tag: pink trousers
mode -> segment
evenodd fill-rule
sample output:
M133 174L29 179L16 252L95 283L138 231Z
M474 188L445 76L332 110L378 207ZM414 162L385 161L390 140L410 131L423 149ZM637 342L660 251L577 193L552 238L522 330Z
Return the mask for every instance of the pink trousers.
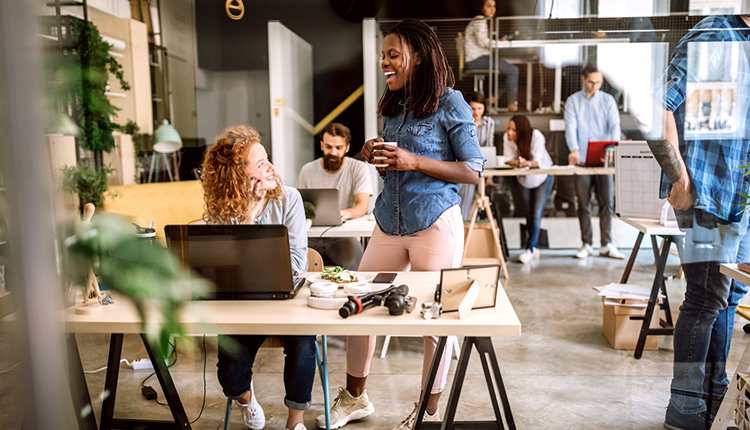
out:
M414 271L438 271L442 269L460 267L464 242L463 220L458 206L453 206L444 213L433 226L426 230L408 237L386 235L376 226L370 241L365 251L359 267L361 271L379 272ZM347 373L352 376L362 378L367 376L375 346L375 336L348 336L347 341ZM432 394L441 393L444 388L449 368L452 351L452 345L448 343L442 357L434 385L431 390ZM431 336L423 337L424 353L421 386L425 386L430 366L437 346L438 338Z

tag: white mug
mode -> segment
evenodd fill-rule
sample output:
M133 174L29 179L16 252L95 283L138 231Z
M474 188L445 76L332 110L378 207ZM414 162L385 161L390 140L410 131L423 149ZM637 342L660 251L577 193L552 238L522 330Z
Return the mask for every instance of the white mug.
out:
M374 160L384 160L388 159L388 157L382 156L375 156L374 154L378 153L379 152L383 150L381 149L374 149L378 146L383 145L387 145L398 146L398 142L375 142L373 149L373 162L376 163ZM374 164L375 167L386 167L389 165L385 164Z

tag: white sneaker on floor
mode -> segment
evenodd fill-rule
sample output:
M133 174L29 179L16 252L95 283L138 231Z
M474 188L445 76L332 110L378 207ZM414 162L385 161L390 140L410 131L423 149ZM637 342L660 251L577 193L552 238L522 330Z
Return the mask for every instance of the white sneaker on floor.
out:
M414 425L419 408L419 403L415 401L414 405L414 409L412 411L394 430L410 430L414 428ZM424 416L422 420L424 422L437 422L442 421L438 410L435 411L435 414L431 415L425 411Z
M584 259L588 257L593 254L593 249L591 245L587 244L583 244L579 249L575 255L574 257L580 259Z
M605 247L600 248L599 255L605 257L616 259L624 259L624 255L611 243L610 243Z
M295 425L293 429L288 429L288 428L285 430L307 430L307 428L301 423L299 423Z
M538 259L540 256L540 252L538 248L536 248L532 251L526 248L523 253L519 255L518 259L521 263L525 264L534 259Z
M334 400L330 410L330 429L337 429L352 421L364 418L374 413L374 405L369 401L366 390L358 397L353 397L344 387L338 387L339 394ZM316 418L316 425L320 428L326 428L325 413Z
M249 403L243 404L236 402L239 407L240 407L245 425L252 430L259 430L264 428L266 422L263 409L256 400L255 393L252 383L251 384L251 399Z

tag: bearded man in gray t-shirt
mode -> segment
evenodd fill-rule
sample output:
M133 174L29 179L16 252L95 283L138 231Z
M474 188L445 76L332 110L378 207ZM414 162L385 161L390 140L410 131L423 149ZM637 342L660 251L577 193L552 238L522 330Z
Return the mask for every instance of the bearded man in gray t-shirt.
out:
M298 176L296 188L336 188L339 192L339 204L342 220L359 218L366 214L373 190L369 168L364 162L345 156L350 147L351 134L348 128L338 123L330 123L322 130L320 143L324 156L303 166ZM310 240L308 245L334 264L352 270L357 270L363 253L362 246L356 238L321 238Z

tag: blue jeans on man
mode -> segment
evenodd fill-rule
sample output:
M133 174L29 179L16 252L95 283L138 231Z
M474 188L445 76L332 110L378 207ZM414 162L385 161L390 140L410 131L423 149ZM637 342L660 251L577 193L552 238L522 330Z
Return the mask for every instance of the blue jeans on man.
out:
M218 340L218 354L217 373L219 382L226 396L233 399L240 399L249 391L253 373L252 368L258 350L266 339L266 335L219 335ZM284 346L285 359L283 376L286 393L284 403L289 409L300 410L307 410L310 406L312 388L316 369L315 336L280 336Z
M496 70L506 77L506 86L508 106L517 102L517 98L519 74L518 67L509 63L496 56L495 60ZM467 70L490 70L490 61L489 56L486 55L465 63L464 68Z
M747 261L750 254L750 239L747 213L739 223L727 223L699 209L694 208L687 211L675 211L680 228L686 232L681 254L687 287L680 314L675 326L674 339L674 372L671 387L670 407L681 414L694 415L707 411L712 414L716 413L729 383L726 372L726 362L730 347L737 304L749 288L719 273L720 264Z

